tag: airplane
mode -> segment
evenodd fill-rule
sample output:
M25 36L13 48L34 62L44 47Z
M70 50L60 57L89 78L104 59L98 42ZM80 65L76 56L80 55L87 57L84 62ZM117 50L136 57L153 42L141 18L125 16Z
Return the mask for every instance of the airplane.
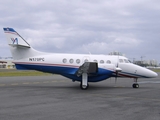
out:
M79 54L49 53L41 52L36 50L32 48L28 42L24 39L12 28L3 28L5 34L12 54L14 64L18 70L35 70L49 73L58 74L59 74L72 80L73 82L76 81L80 82L80 87L83 91L89 88L89 82L97 82L105 80L114 76L116 80L117 78L118 77L134 78L134 82L132 86L134 88L139 88L138 79L139 78L153 78L158 76L158 74L146 68L137 65L130 62L126 57L118 55L107 55Z

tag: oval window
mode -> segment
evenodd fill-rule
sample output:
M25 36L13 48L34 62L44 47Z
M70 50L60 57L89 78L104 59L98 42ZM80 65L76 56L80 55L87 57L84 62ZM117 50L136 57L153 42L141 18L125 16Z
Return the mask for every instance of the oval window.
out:
M92 60L95 62L97 62L97 60Z
M65 57L63 60L63 63L66 63L67 61L67 59Z
M107 60L107 64L111 64L111 61L109 60Z
M88 62L88 59L85 59L84 62Z
M72 59L70 59L69 62L72 63L75 61Z
M77 59L76 62L78 65L80 63L80 59Z
M104 60L100 60L100 63L103 64L104 62Z

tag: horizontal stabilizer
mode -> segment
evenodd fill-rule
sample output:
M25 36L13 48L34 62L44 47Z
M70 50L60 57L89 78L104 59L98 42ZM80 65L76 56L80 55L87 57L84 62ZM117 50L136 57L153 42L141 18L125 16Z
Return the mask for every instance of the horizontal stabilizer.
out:
M10 46L15 47L19 47L30 48L30 46L26 46L17 44L9 44Z

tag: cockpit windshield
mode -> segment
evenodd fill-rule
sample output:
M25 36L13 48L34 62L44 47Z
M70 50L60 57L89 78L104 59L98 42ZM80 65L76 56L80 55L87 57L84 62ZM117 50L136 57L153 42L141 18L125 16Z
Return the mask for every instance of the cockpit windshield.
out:
M129 63L131 62L127 59L119 59L119 63Z

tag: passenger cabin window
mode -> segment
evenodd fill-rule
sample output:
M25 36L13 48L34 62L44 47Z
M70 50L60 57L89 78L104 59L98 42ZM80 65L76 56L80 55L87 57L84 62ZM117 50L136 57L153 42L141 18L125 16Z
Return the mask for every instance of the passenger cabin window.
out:
M77 59L76 62L78 65L80 63L80 59Z
M67 59L65 57L63 60L63 63L66 63L67 61Z
M86 59L85 58L84 62L88 62L90 60Z
M75 61L72 59L70 59L69 62L72 63Z
M122 63L123 63L123 59L119 59L119 62Z
M107 60L107 64L111 64L111 61L109 60Z
M104 60L100 60L100 63L103 64L104 62Z
M93 60L93 61L98 63L97 60Z

